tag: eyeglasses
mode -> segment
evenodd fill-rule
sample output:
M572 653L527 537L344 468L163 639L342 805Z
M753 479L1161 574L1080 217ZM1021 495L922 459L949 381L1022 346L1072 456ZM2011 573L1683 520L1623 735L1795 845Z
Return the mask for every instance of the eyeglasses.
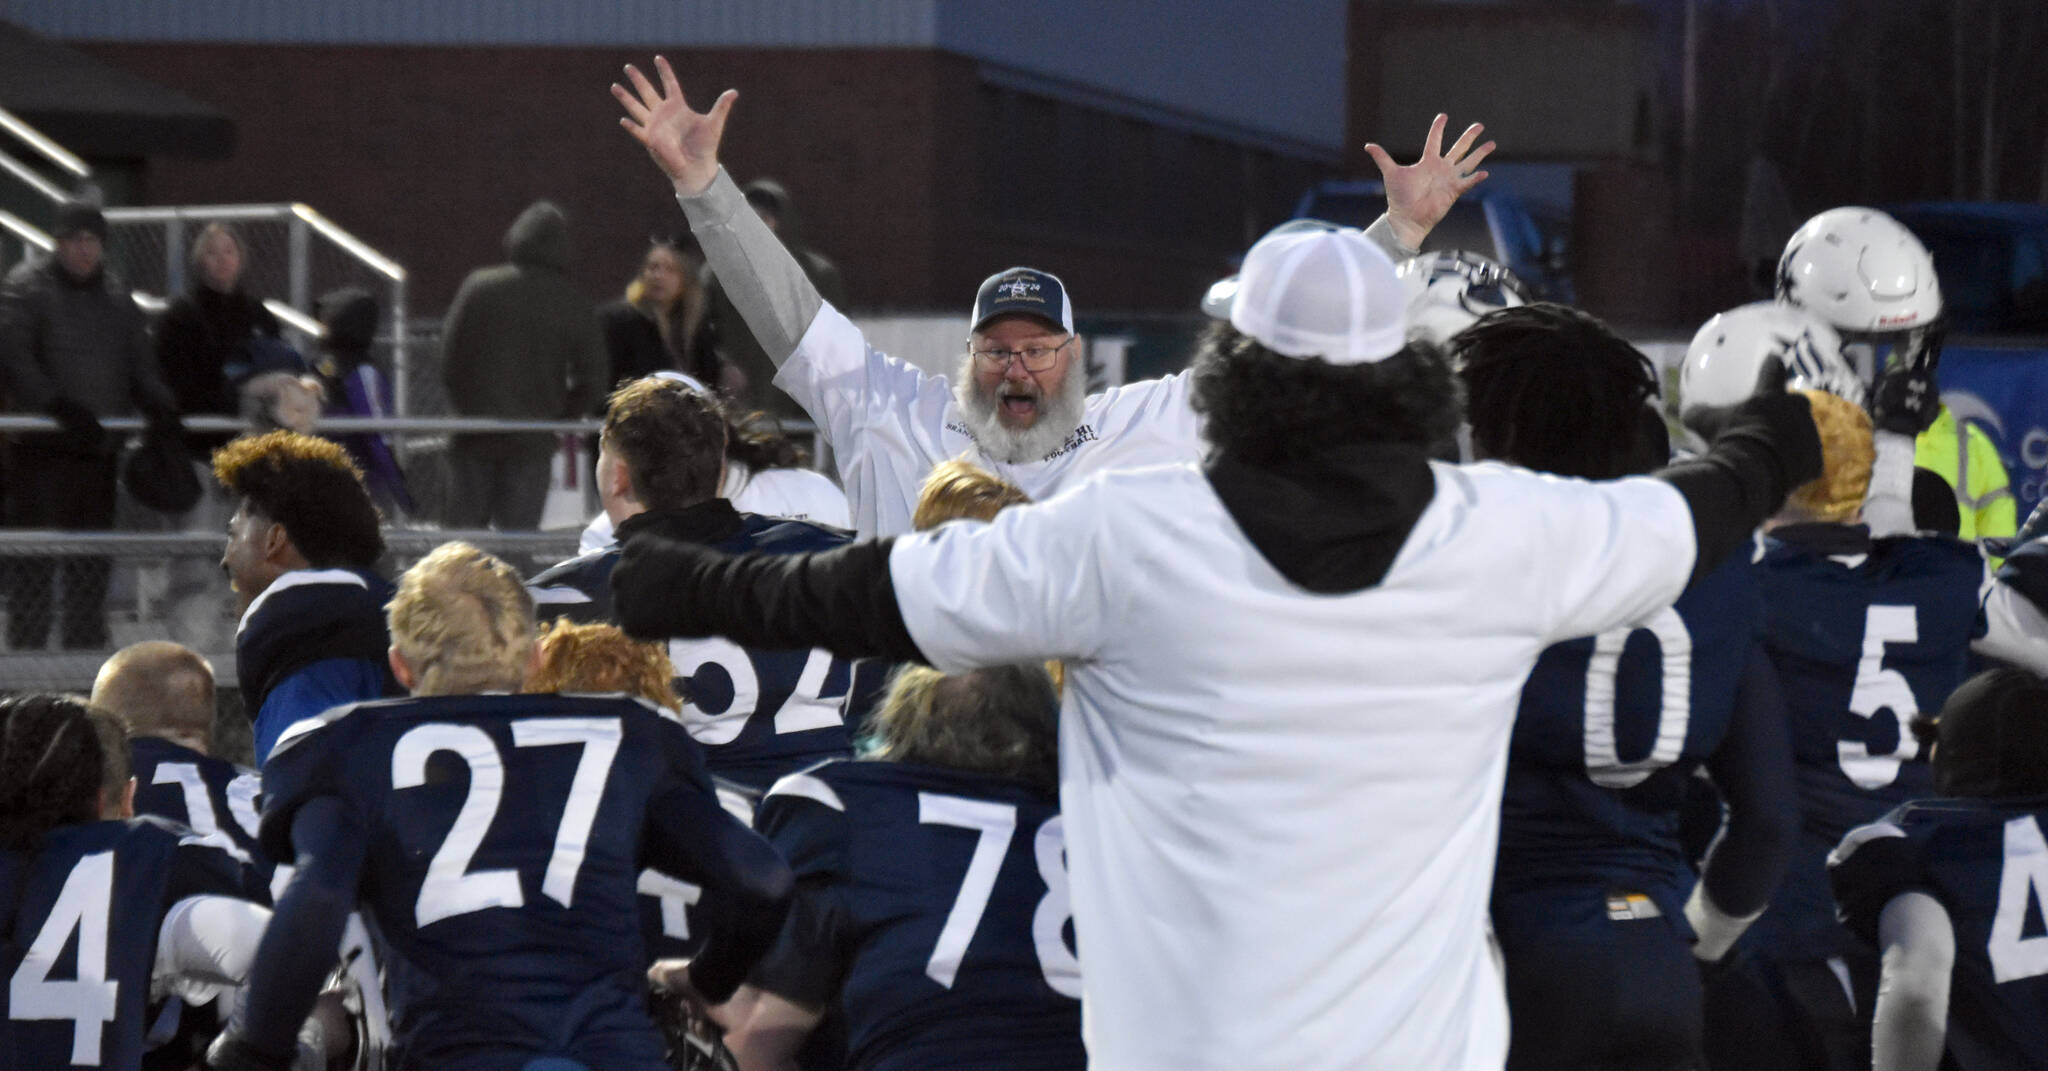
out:
M1012 358L1019 360L1026 371L1036 373L1048 370L1053 366L1056 357L1075 337L1070 335L1058 345L1049 347L1040 346L1017 349L977 349L971 351L973 357L988 369L1007 369Z

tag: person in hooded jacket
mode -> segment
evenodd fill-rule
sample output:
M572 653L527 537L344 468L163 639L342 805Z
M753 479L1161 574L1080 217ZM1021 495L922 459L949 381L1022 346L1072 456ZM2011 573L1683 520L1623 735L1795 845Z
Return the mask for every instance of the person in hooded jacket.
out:
M803 407L773 383L778 366L755 336L710 266L706 265L700 280L706 310L699 338L693 343L698 351L714 355L735 371L733 381L719 383L738 398L742 411L761 411L777 418L809 419ZM786 189L777 180L762 178L749 183L741 189L747 203L787 250L821 297L835 307L844 307L846 294L841 274L833 262L805 243L802 222Z
M575 289L568 276L569 251L567 218L559 207L543 199L526 208L505 233L508 262L473 271L458 290L444 325L442 378L453 410L460 415L506 419L563 419L584 416L602 393L607 360L591 302ZM451 493L446 520L452 527L531 531L540 525L556 436L514 433L457 435L450 448Z
M326 332L313 368L325 390L327 416L384 417L394 413L391 383L370 354L380 310L374 296L359 288L344 288L322 295L316 307ZM366 485L380 511L388 518L417 512L402 471L383 434L357 433L335 436L364 473Z

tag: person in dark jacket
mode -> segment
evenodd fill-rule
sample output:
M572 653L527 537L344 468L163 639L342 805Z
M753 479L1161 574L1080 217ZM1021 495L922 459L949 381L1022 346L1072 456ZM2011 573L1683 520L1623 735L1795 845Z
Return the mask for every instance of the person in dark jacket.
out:
M675 239L665 235L652 236L638 271L620 300L600 306L597 313L609 358L607 390L660 371L681 371L706 383L719 384L721 363L709 347L694 346L692 336L705 318L705 297L698 276L702 258L688 255Z
M736 371L730 381L711 380L739 399L741 411L761 411L780 419L809 419L803 407L773 384L777 367L752 333L713 272L707 266L702 277L707 317L697 345L712 352ZM786 189L778 181L763 178L749 183L741 189L749 204L795 258L823 299L839 309L845 306L845 288L836 264L806 244L801 220Z
M156 354L164 376L182 413L236 416L239 408L238 387L229 368L249 361L244 349L252 338L278 339L281 330L277 319L259 300L241 288L246 249L238 232L227 223L213 222L200 231L193 245L190 263L193 279L189 292L172 303L156 327ZM202 454L225 443L230 435L196 435L193 447Z
M374 296L358 288L345 288L324 294L316 305L319 318L326 331L313 367L325 390L328 416L383 417L394 413L391 383L370 353L380 312ZM402 471L383 434L360 433L335 436L362 470L373 499L387 518L417 512Z
M95 205L73 201L61 208L55 229L56 249L49 258L19 264L0 286L0 368L13 409L51 414L60 424L59 432L23 434L14 440L13 473L4 506L9 527L102 530L112 527L116 496L116 445L99 420L144 413L158 434L180 434L177 405L149 346L144 322L126 287L102 264L106 219ZM11 649L39 649L46 643L54 614L51 588L58 563L65 565L61 641L66 649L104 648L109 643L104 604L110 568L105 558L69 556L12 562L7 568L8 640Z
M453 410L460 415L506 419L551 419L581 417L602 397L606 358L590 302L577 292L568 278L569 249L566 215L550 201L538 201L523 211L504 236L509 262L477 270L463 282L449 310L443 342L443 378ZM544 509L555 436L541 434L471 434L456 437L449 451L453 492L447 522L455 528L537 529Z

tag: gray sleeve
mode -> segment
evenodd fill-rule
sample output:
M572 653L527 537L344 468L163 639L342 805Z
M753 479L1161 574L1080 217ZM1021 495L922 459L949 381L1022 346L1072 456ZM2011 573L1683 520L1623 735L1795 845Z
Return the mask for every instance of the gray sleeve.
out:
M722 168L711 186L699 196L677 197L709 265L763 350L779 369L794 351L824 302L799 263L752 210L728 173Z
M1389 258L1397 262L1419 255L1419 250L1402 245L1394 232L1388 215L1383 212L1365 231L1365 235L1385 252Z
M1954 932L1946 911L1937 900L1923 892L1909 892L1892 899L1880 916L1879 937L1882 948L1881 978L1874 1007L1873 1066L1877 1071L1935 1071L1944 1049L1949 1000L1949 984L1954 958Z

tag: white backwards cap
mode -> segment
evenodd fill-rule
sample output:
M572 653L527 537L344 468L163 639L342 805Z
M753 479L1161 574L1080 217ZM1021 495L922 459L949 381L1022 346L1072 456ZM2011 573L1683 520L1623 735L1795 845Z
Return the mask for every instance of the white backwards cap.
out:
M1275 353L1300 358L1316 357L1338 365L1374 363L1400 352L1406 344L1408 295L1390 259L1360 230L1312 220L1296 220L1271 231L1249 250L1238 275L1213 285L1202 303L1204 311L1231 324Z

